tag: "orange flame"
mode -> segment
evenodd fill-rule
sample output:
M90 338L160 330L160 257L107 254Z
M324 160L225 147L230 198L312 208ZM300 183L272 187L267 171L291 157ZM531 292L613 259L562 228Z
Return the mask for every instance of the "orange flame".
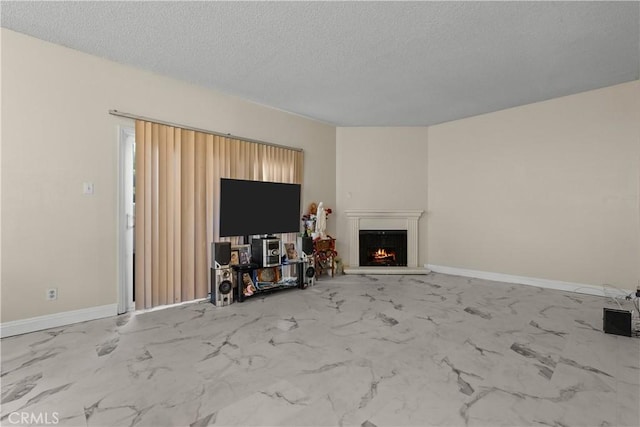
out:
M384 249L379 249L373 254L374 258L384 258L389 257L395 255L392 253L386 253L388 252Z

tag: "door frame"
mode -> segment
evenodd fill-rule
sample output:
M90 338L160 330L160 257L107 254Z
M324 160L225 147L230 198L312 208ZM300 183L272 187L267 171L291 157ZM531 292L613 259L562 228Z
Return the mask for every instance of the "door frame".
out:
M128 224L130 220L127 216L127 196L133 189L134 182L127 179L127 174L133 174L134 165L132 156L128 156L129 144L135 141L135 128L131 126L118 125L118 194L117 209L118 213L117 217L118 237L118 287L117 291L118 299L118 314L135 310L133 290L133 260L129 260L127 255L129 252L133 254L133 247L128 247L128 245L133 243L126 237L129 230ZM125 188L130 184L133 188Z

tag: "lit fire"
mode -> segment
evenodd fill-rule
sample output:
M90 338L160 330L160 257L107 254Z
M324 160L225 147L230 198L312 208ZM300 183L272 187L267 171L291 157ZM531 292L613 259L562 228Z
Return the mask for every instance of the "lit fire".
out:
M395 254L391 253L389 253L384 249L378 249L375 253L374 251L373 257L376 259L382 259L391 258L395 259Z

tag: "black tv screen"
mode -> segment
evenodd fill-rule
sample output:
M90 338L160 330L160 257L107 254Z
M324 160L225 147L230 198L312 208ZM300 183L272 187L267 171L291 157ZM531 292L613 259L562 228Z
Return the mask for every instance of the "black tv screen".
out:
M220 226L219 233L220 237L240 236L263 235L292 232L299 232L301 225L300 205L301 201L301 184L293 184L221 178L220 185Z

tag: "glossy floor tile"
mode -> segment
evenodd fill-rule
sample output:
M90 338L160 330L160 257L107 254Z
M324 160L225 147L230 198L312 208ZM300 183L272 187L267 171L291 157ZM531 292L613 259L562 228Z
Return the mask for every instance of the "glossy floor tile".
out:
M45 424L45 418L62 426L481 426L640 426L640 339L602 333L602 307L618 308L612 299L433 273L425 276L343 276L322 279L306 290L291 289L220 308L202 302L84 323L2 339L2 425L28 425L17 421L26 414Z

